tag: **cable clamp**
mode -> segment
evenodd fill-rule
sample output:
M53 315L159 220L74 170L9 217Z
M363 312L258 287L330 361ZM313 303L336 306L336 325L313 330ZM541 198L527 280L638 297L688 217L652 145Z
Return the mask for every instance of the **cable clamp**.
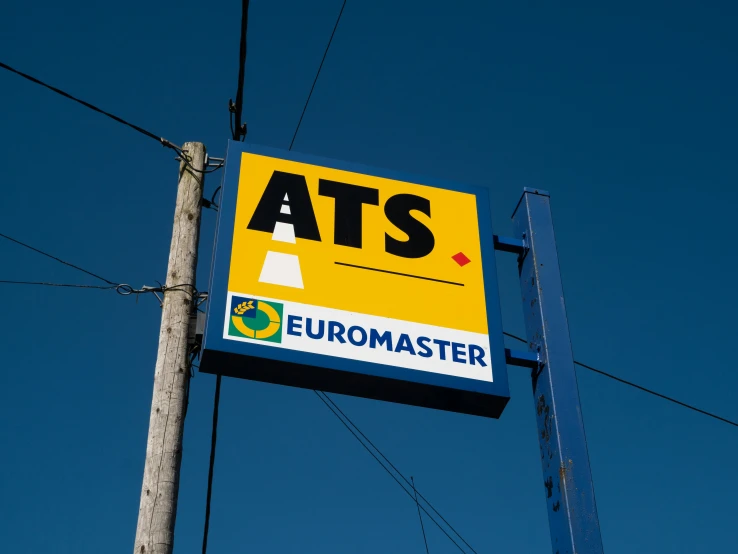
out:
M163 297L159 296L158 292L164 292L164 286L156 287L152 287L144 285L141 289L142 294L148 292L154 294L159 302L161 308L163 308Z

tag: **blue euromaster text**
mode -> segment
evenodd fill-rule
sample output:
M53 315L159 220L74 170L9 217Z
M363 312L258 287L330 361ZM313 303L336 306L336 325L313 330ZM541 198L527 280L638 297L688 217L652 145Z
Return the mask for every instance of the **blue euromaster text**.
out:
M379 331L373 328L367 328L357 325L347 327L340 322L309 318L296 315L288 315L286 333L291 336L304 337L315 340L324 340L343 344L348 343L356 347L381 348L391 352L400 353L404 352L424 358L438 358L442 360L451 359L454 363L487 366L485 359L486 351L481 347L474 344L460 343L417 335L413 340L407 333L393 334L389 331Z

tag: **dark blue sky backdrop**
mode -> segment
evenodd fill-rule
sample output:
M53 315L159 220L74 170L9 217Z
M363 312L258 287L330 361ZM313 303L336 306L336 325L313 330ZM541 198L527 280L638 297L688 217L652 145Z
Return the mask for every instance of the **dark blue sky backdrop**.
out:
M490 187L496 233L511 233L510 216L524 185L550 190L575 357L614 373L736 420L736 300L731 284L737 272L734 223L738 200L738 39L735 2L621 2L617 5L386 0L349 1L295 146L297 151ZM68 553L131 552L137 516L160 313L154 297L121 297L112 292L1 286L5 309L0 324L0 534L5 552ZM416 507L309 391L229 379L223 385L209 552L423 553ZM142 286L165 278L178 170L172 153L137 133L6 72L0 72L0 230L116 281ZM0 59L177 142L203 141L213 156L223 155L229 134L227 100L236 94L240 2L7 2L0 18ZM735 548L737 430L592 373L579 369L578 377L605 548L608 554L726 552ZM511 400L500 421L346 397L335 399L480 553L546 552L550 549L529 371L510 368ZM342 1L253 0L244 104L250 142L287 149ZM183 554L200 552L215 377L199 373L191 383L175 549ZM0 244L0 279L95 283L93 279L3 240ZM512 333L524 332L514 256L499 256L503 326ZM198 283L206 284L216 213L204 212ZM426 520L431 553L455 552L453 545ZM211 193L220 182L216 173L205 185Z

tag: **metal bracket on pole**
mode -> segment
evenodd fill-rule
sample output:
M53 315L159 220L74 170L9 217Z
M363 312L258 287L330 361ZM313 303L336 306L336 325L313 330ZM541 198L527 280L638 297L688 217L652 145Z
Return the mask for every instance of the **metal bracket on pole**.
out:
M549 194L544 191L526 188L513 216L515 234L524 247L513 251L511 240L495 239L495 249L517 253L525 322L529 347L536 360L532 378L541 457L552 547L554 554L603 554L603 548L581 410L551 214ZM510 353L508 363L526 366L524 357Z
M527 250L526 242L524 240L507 237L501 237L497 235L493 235L493 242L495 250L518 254L524 254Z
M541 363L538 353L517 351L506 348L505 351L507 364L522 367L527 367L533 369L538 369Z
M188 332L188 344L191 347L195 347L199 350L201 345L204 332L205 322L205 313L203 312L195 311L190 314Z

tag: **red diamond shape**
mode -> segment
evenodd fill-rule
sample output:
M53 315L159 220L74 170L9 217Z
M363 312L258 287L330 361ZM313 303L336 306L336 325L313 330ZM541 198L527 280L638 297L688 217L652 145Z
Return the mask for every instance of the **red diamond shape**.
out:
M460 252L452 256L452 259L462 267L467 264L471 261L463 252Z

